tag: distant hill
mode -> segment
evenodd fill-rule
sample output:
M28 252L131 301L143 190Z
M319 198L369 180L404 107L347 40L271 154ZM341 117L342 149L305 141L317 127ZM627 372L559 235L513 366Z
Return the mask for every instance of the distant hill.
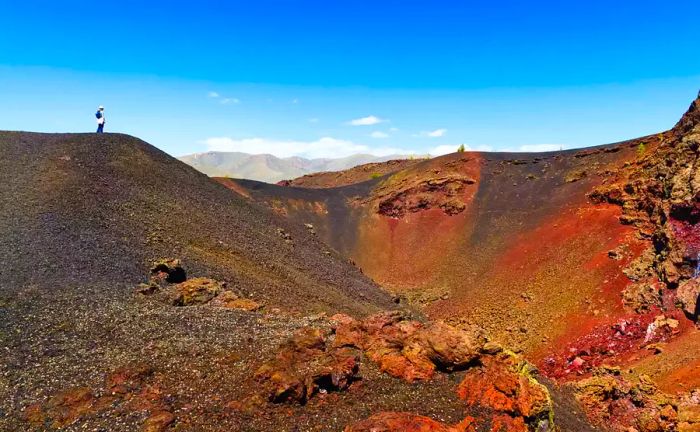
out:
M394 159L408 159L407 155L392 155L380 157L367 154L360 154L339 158L331 158L309 159L298 157L279 158L269 154L259 154L255 155L241 152L207 152L183 156L178 158L206 175L218 177L228 177L248 179L271 183L275 183L282 180L294 179L308 174L332 171L341 171L365 164L383 162Z

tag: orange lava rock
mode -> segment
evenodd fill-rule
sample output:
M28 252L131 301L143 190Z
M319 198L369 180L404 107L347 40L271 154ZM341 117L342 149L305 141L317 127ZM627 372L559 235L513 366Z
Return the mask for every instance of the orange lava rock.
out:
M491 421L491 425L490 432L528 432L528 427L525 423L523 417L512 417L508 415L501 414L493 417Z
M169 427L175 420L175 416L171 412L162 410L163 411L157 411L151 414L145 421L142 428L142 432L162 432L169 428Z
M417 321L409 320L402 312L392 311L371 316L361 322L343 317L336 321L334 346L351 346L363 349L369 358L379 366L381 370L395 377L411 381L431 379L437 369L448 370L462 368L479 357L487 340L482 331L476 328L467 331L457 329L441 322L435 322L425 326Z
M468 406L476 408L484 408L498 413L502 413L514 418L519 417L528 422L546 421L552 408L546 388L540 384L531 376L526 363L507 353L503 353L493 357L486 357L482 360L483 366L471 369L458 387L458 396L467 402Z
M468 418L453 427L426 417L410 413L394 412L383 412L374 415L367 419L346 427L344 432L470 432L475 431L473 424L473 419Z
M60 428L65 427L73 423L83 416L94 412L93 406L97 399L90 389L86 387L78 387L63 392L56 395L44 404L37 403L33 404L26 408L25 412L25 416L30 423L36 426L50 425L51 428Z
M190 279L177 285L172 300L173 305L180 306L187 306L207 303L223 291L225 287L225 283L219 282L213 279L201 277Z
M333 347L326 344L329 334L317 328L306 327L300 330L287 342L273 359L262 365L256 372L254 378L261 384L263 396L272 402L294 402L303 403L320 390L330 391L335 390L341 390L347 388L356 376L359 370L359 351L350 347Z
M253 312L258 310L262 308L262 305L250 299L243 298L239 298L225 303L225 307L229 309L244 310L244 311Z
M145 379L153 374L153 369L147 365L143 364L135 365L135 366L119 368L107 376L105 380L105 386L108 392L114 395L118 395L122 396L128 393L134 392L141 388L142 384Z

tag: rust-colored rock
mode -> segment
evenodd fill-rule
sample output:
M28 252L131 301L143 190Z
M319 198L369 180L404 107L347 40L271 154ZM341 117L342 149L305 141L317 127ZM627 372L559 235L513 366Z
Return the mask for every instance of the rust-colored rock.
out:
M139 364L129 367L123 367L116 370L107 376L105 380L105 385L106 389L109 394L122 396L140 390L144 381L152 375L154 371L150 366L143 364Z
M700 302L698 301L700 297L700 283L695 278L684 282L678 287L677 292L676 300L687 316L696 321L698 320L700 312Z
M506 416L512 417L514 425L525 424L538 424L550 425L550 416L553 410L547 389L534 379L530 365L511 354L505 352L494 356L484 357L481 366L469 370L464 379L458 387L458 396L467 402L470 407L486 409L502 417L501 424ZM516 419L521 418L522 422Z
M169 411L161 410L162 411L157 411L151 414L145 421L142 428L142 432L161 432L165 431L173 424L175 420L175 416Z
M224 291L226 284L209 278L200 277L188 280L175 286L175 290L172 299L173 305L180 306L187 306L200 304L204 304L210 301L219 294Z
M49 401L44 404L37 403L29 406L25 409L25 416L30 423L38 427L47 425L55 429L62 428L74 423L83 416L94 412L93 406L96 404L97 399L91 389L87 387L77 387L60 393L52 397Z
M396 412L383 412L374 415L367 419L346 427L344 432L470 432L475 431L473 418L469 417L456 425L450 426L426 417L410 413Z
M659 391L650 379L644 376L623 378L615 369L600 369L591 377L576 383L577 398L584 407L587 414L591 421L615 431L626 431L632 428L641 432L655 432L679 430L683 430L682 424L685 419L689 427L700 422L700 417L696 420L691 420L691 416L682 415L684 402L676 397L665 394ZM685 399L688 407L698 406L698 401L693 396ZM676 413L674 406L680 407Z
M434 322L426 326L419 322L411 320L399 311L376 314L360 322L347 317L336 317L334 346L352 346L363 349L369 358L379 366L381 370L393 376L410 381L430 379L438 369L449 371L465 367L480 356L487 339L480 329L460 330L441 322Z
M212 301L212 305L220 306L229 309L243 310L251 312L259 310L263 307L261 304L251 299L239 297L232 291L225 291L220 294Z
M327 344L329 333L316 328L302 328L292 339L285 344L274 358L261 366L256 372L254 377L261 385L263 394L270 402L292 402L303 403L320 390L329 391L346 389L356 377L359 370L359 351L349 347L333 347Z
M431 179L415 179L404 186L400 184L398 188L380 187L377 191L377 212L381 215L398 218L402 217L406 214L435 208L439 208L448 215L455 215L464 211L467 205L463 196L467 187L476 183L475 179L457 175L447 177Z

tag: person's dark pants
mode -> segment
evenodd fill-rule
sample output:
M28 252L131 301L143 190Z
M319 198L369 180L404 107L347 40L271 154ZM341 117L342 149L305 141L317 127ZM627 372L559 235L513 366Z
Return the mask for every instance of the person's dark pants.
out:
M97 133L103 133L104 125L105 124L98 124L97 131Z

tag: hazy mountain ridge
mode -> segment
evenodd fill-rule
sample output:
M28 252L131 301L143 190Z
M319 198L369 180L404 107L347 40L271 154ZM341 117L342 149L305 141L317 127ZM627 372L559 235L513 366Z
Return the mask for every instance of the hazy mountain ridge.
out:
M394 159L408 159L408 155L400 155L376 156L368 154L360 154L352 155L341 158L326 158L310 159L294 156L295 157L280 158L270 154L251 154L239 152L206 152L182 156L178 158L201 172L210 176L241 178L273 183L283 180L292 179L317 172L346 170L363 164L388 161Z

